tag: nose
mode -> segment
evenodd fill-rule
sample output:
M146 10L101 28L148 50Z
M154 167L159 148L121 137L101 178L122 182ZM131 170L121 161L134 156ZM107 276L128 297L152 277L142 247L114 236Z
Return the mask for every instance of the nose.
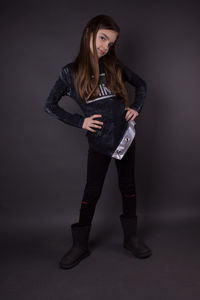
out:
M106 44L104 47L104 52L107 52L109 48L108 44L107 46Z
M104 51L108 51L109 47L109 42L107 41L108 42L104 43L103 47L104 49Z

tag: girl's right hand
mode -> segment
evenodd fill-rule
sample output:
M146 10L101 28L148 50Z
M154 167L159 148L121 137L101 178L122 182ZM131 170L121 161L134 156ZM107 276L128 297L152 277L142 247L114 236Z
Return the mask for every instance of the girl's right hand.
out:
M101 129L103 127L95 124L99 124L103 125L104 123L100 121L96 120L94 120L94 118L101 117L103 116L101 115L96 114L94 115L93 115L89 117L85 118L82 126L83 129L86 129L92 132L96 132L97 131L91 128L92 127L93 127Z

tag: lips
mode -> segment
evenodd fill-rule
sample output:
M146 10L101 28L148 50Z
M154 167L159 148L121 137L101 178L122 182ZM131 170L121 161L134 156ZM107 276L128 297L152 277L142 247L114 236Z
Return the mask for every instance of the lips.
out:
M105 54L104 53L102 50L98 49L101 54Z

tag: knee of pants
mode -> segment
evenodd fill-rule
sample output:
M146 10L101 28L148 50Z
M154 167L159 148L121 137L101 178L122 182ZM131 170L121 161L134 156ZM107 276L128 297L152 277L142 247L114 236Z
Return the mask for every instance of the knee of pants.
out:
M98 199L100 197L102 188L102 185L97 183L97 184L92 185L86 184L86 186L84 192L84 198L86 198L88 200L93 200L93 201Z
M120 183L119 186L120 191L123 196L132 196L136 194L135 184L134 183L130 183L126 182L128 183Z
M97 201L92 201L94 202L88 201L84 200L86 201L82 201L81 205L80 210L82 213L90 214L94 212L96 207Z

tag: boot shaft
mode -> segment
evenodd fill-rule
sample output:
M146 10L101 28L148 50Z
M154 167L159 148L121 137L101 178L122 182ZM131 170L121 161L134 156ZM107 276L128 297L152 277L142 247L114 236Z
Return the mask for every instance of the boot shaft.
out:
M88 242L91 228L91 224L89 225L80 225L79 223L75 223L71 225L72 236L73 240L73 245L84 249L88 249Z
M127 218L122 214L120 217L120 219L122 227L124 234L125 239L129 238L130 237L136 237L137 235L137 216L131 218Z

